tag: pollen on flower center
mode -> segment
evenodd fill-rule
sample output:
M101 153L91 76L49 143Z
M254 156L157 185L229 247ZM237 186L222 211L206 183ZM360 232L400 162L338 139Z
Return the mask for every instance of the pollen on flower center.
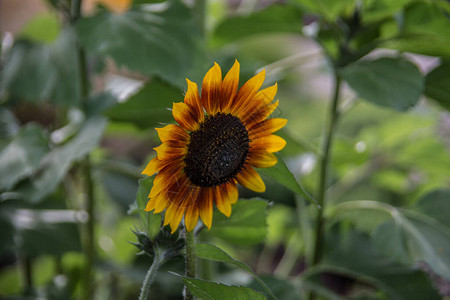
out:
M242 168L246 160L249 149L250 142L248 132L244 124L236 117L230 114L218 113L212 116L208 116L200 125L200 128L190 133L190 142L188 148L188 152L184 160L186 165L184 169L185 173L193 184L203 187L212 187L227 182L238 174Z

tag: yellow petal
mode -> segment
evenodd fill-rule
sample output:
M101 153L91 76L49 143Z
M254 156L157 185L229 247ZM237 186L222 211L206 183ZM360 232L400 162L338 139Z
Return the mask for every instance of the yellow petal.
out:
M193 131L197 129L198 127L198 123L193 112L193 110L191 106L183 102L178 102L180 103L173 103L172 113L174 118L177 122L179 124L185 129L189 131Z
M250 122L256 118L263 120L260 116L263 112L264 114L267 109L268 111L269 106L276 94L277 90L277 83L272 86L267 88L260 91L253 97L244 103L236 113L238 117L246 123Z
M181 127L177 125L173 124L170 124L162 128L154 128L157 130L159 138L160 138L161 142L165 142L170 140L188 142L189 140L189 134Z
M201 97L201 101L205 109L208 114L213 115L218 112L219 107L220 93L220 89L222 81L222 76L220 67L216 62L213 67L208 71L203 80L202 86Z
M277 162L277 158L271 153L270 153L263 151L258 151L256 152L250 152L249 155L249 164L257 168L265 168L270 167L276 164Z
M259 174L250 166L246 166L237 176L236 178L239 183L245 187L256 192L264 192L265 190L265 185Z
M184 156L187 152L187 147L176 147L172 144L170 142L166 142L155 148L154 149L157 153L159 161L160 160L170 160L183 159Z
M259 137L272 134L272 133L277 131L282 128L287 124L287 119L279 118L271 118L255 124L251 126L248 130L250 139L253 140L258 138Z
M231 214L231 203L229 197L227 193L226 184L224 184L219 186L215 187L215 197L214 197L217 209L221 212L226 216L229 217Z
M205 226L209 229L210 229L212 224L213 208L213 188L202 188L201 192L199 196L200 197L199 202L199 213L202 220Z
M149 176L151 176L160 170L166 165L170 162L166 161L163 161L155 157L150 161L146 167L141 173Z
M255 150L256 151L260 150L264 150L268 152L277 152L283 149L286 145L286 141L282 138L276 135L267 135L269 136L264 136L252 141L250 144L251 149Z
M239 83L239 79L240 65L236 59L235 62L230 70L229 70L224 79L221 86L220 97L221 95L220 104L220 108L218 108L222 111L228 111L232 103L237 91Z
M197 224L199 215L198 208L196 205L192 205L186 209L185 218L185 222L186 230L190 232L191 231L195 228L196 224Z
M199 122L203 121L204 117L203 108L201 104L199 93L199 91L196 83L193 82L188 79L186 79L188 87L184 100L185 103L190 105L193 109L197 122Z
M255 95L262 85L264 81L265 77L265 69L247 81L239 90L231 107L231 114L236 115L236 114L244 103L248 101Z

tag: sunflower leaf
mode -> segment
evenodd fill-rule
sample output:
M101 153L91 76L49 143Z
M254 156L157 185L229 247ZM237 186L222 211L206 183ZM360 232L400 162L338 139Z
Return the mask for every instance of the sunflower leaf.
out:
M424 84L424 79L422 74L415 64L402 58L381 58L376 60L366 61L359 61L350 65L342 70L343 77L355 92L362 98L377 105L391 108L400 111L404 111L415 105L422 95Z
M136 201L138 206L139 214L140 218L144 225L145 231L152 240L156 237L160 230L161 226L161 214L153 214L152 212L148 212L144 210L147 204L148 200L148 196L153 185L154 176L143 179L138 180L139 186L136 197Z
M266 213L267 201L255 198L256 199L242 200L232 206L233 211L230 217L225 216L217 210L214 212L213 219L213 225L211 229L208 233L216 237L218 237L233 244L244 245L253 245L262 242L266 236L267 232L266 223Z
M185 83L182 74L186 74L194 59L197 48L197 41L199 37L199 31L196 27L191 11L180 1L167 1L163 3L136 5L124 13L116 14L104 10L94 16L80 20L77 27L81 44L86 48L88 52L111 58L119 65L149 75L157 75L173 84L181 86Z
M183 281L189 290L193 295L206 300L226 300L230 299L251 300L261 300L268 299L264 295L258 292L246 287L238 286L231 286L223 284L189 277L181 276L177 274L171 273L181 277Z
M231 256L221 249L213 245L205 243L198 243L196 246L196 251L197 257L204 259L220 262L229 263L234 265L251 274L254 278L264 289L273 299L277 299L277 298L270 289L258 275L246 264L237 260L233 259Z
M258 169L259 172L269 177L283 185L285 187L297 194L303 197L309 201L315 204L319 207L317 201L307 192L304 189L298 182L295 178L291 171L290 171L281 155L275 153L278 160L277 164L275 166L268 168L262 168Z

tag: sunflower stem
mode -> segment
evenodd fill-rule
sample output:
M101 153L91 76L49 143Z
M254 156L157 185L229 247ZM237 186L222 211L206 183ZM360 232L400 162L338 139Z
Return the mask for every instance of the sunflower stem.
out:
M185 258L186 262L186 277L195 278L196 276L196 255L195 236L194 231L189 232L185 230L185 244L186 254ZM192 300L195 298L194 297L190 292L187 287L188 286L185 286L184 295L184 300Z
M317 199L318 203L321 207L321 209L317 210L315 233L315 241L313 251L312 266L316 266L320 263L322 256L324 235L323 230L325 221L323 213L325 209L326 196L325 194L327 186L330 155L337 121L339 116L338 107L341 83L341 79L336 69L334 71L334 89L329 114L327 120L326 130L324 134L324 140L322 148L322 154L320 164L320 171L318 195ZM310 300L314 299L315 297L314 293L311 293L309 297Z
M142 286L139 298L139 300L147 300L149 296L150 287L157 273L159 268L163 262L161 252L157 249L155 249L154 259L152 264L147 273Z

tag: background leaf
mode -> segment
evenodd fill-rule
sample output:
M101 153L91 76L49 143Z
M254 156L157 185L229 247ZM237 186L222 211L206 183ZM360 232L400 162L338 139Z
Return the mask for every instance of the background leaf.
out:
M440 105L450 111L450 62L444 62L426 75L425 80L425 95L437 101Z
M102 11L92 17L80 19L77 28L80 42L88 51L106 57L110 57L120 66L125 66L129 69L139 71L148 75L158 75L163 79L179 86L184 85L184 75L193 64L196 54L197 43L199 32L194 23L191 11L180 1L168 1L163 3L138 5L121 14L116 14L106 11Z
M153 185L153 181L154 177L149 177L145 179L138 180L139 186L136 197L136 201L138 205L139 212L140 218L144 225L145 231L151 239L155 238L159 232L161 228L161 221L162 217L161 214L153 214L153 212L148 212L144 210L147 204L148 200L148 196L150 192Z
M185 277L181 277L189 290L193 295L206 300L227 300L231 299L248 300L260 300L267 299L264 295L251 289L246 287L234 286L229 286L222 284L193 278Z
M381 58L376 60L366 61L359 61L350 65L342 70L343 77L355 92L362 98L380 106L385 106L396 110L403 111L415 105L418 101L423 91L423 77L420 71L413 63L401 58Z
M232 206L232 213L230 217L227 217L217 210L214 211L213 220L213 225L207 233L219 238L220 238L233 244L242 245L252 245L263 242L267 233L266 224L266 213L267 201L255 198L254 199L244 200L240 200Z

